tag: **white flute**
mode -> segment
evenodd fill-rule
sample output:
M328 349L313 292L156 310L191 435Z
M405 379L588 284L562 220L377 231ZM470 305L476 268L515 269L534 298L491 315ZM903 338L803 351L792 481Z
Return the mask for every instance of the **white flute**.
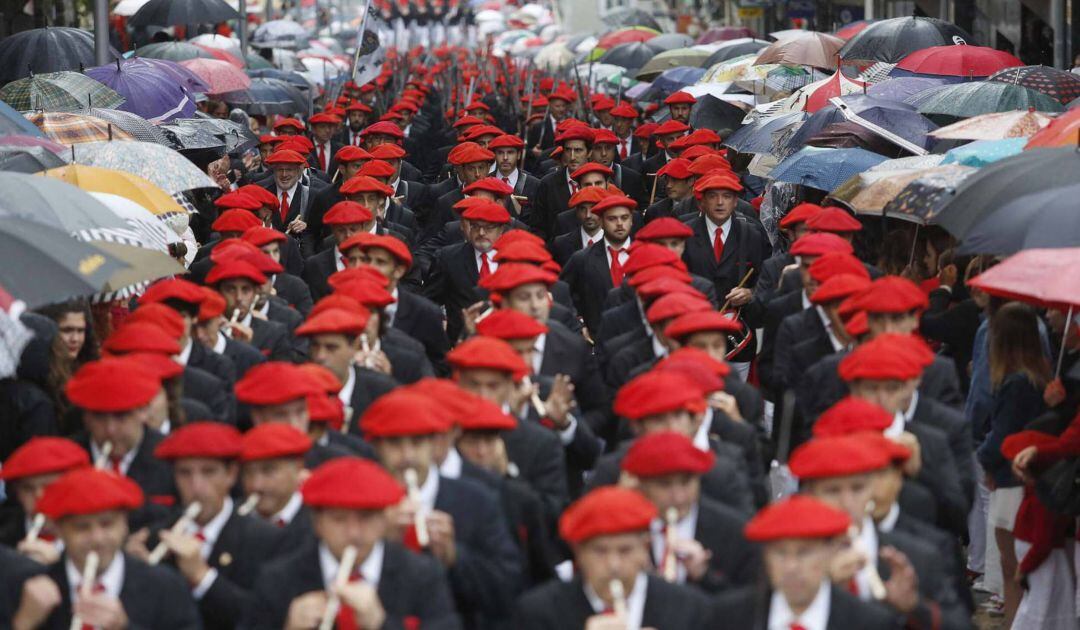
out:
M410 468L405 470L404 477L406 482L409 499L414 505L416 509L414 516L414 524L416 531L417 541L420 547L427 547L430 543L430 539L427 527L426 518L426 510L421 503L420 498L418 475L416 471Z
M357 558L357 550L354 546L348 545L343 552L336 576L334 586L342 586L347 583ZM341 605L340 597L335 588L330 590L328 602L319 626L319 630L331 630L333 626Z
M252 493L237 510L237 514L244 516L250 515L257 505L261 497L258 493Z
M186 509L170 530L172 533L179 533L192 524L201 510L201 506L199 502L192 502ZM160 541L151 552L148 557L147 562L153 566L161 562L169 551L167 546L164 541Z
M527 374L523 379L523 386L530 389L530 401L540 418L544 418L547 414L546 404L541 399L538 393L534 388L530 377Z
M80 597L90 597L93 593L94 585L100 560L96 551L90 551L85 558L84 563L81 582L79 591ZM70 630L81 630L83 624L81 619L77 614L73 614L70 626Z
M345 405L343 409L343 414L344 418L341 426L340 433L345 434L349 433L350 421L353 412L353 408L349 405Z
M621 618L625 618L627 611L627 604L625 591L622 582L617 579L612 579L609 584L609 591L612 598L613 611L616 616Z
M678 519L678 512L676 507L669 507L665 512L666 529L665 536L665 554L662 560L662 575L665 580L672 583L677 582L677 559L675 551L675 545L677 538L676 526Z
M852 539L852 548L866 557L866 566L870 590L872 597L876 600L883 600L886 596L886 590L876 566L876 558L870 557L868 551L864 549L860 539L858 529L853 524L849 530L849 535Z
M32 542L37 540L45 524L45 515L41 513L38 513L34 515L31 526L26 536L26 540Z
M102 444L99 455L94 463L95 467L99 469L107 469L109 466L109 459L113 450L113 445L111 441L107 441Z

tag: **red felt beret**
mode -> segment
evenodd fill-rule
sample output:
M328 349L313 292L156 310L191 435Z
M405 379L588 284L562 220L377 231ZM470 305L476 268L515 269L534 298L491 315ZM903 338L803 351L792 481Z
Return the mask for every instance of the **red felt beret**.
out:
M793 228L796 224L805 222L820 212L822 208L820 205L807 202L803 202L792 208L780 221L779 226L784 229Z
M892 424L894 417L877 405L865 400L851 396L847 396L836 403L823 412L814 423L812 429L814 437L829 437L869 431L882 432Z
M832 538L846 534L852 522L847 514L817 499L803 495L795 495L764 507L748 522L744 529L746 539L753 542L768 542L786 539L811 539Z
M528 263L539 265L551 260L551 255L544 245L532 241L518 240L505 245L496 247L496 254L494 260L499 263Z
M523 149L525 145L523 140L515 135L508 134L504 134L492 140L488 145L488 150L493 150L499 148Z
M41 475L58 473L90 465L90 460L87 451L75 442L66 438L46 436L35 436L14 450L0 469L0 480L9 482L14 480Z
M694 186L694 193L700 199L706 191L713 190L728 190L736 192L741 192L743 187L738 178L734 173L726 172L715 174L703 177L696 182Z
M334 158L338 163L349 163L364 160L372 159L373 156L367 151L355 145L346 145L340 149L335 153ZM390 144L381 146L395 146Z
M226 301L220 294L207 287L202 287L204 298L200 306L197 318L200 323L205 322L222 315L226 307Z
M654 122L648 122L636 127L633 133L634 137L644 140L646 140L651 137L659 126L659 124Z
M281 136L266 134L264 134L259 136L258 144L277 144L286 140L286 136Z
M706 299L693 295L680 292L678 293L671 293L660 297L649 306L646 312L646 318L649 323L654 325L683 315L688 313L710 311L714 308L712 304Z
M241 438L241 449L239 455L239 459L244 462L283 458L302 458L312 446L312 440L303 432L289 424L274 422L255 427L247 431Z
M640 375L630 380L617 392L613 406L614 414L633 421L640 420L647 417L670 412L685 410L694 413L705 411L706 405L704 394L690 378L677 372L653 370Z
M412 435L428 435L449 432L452 428L452 421L438 409L438 401L405 388L394 390L379 397L366 409L360 419L360 427L367 438L379 438Z
M901 465L909 459L913 453L911 449L903 444L880 433L869 433L865 432L859 434L859 438L863 441L865 449L875 449L884 452L890 461L895 464Z
M604 486L588 493L570 505L559 518L559 535L565 541L572 544L581 543L598 536L647 531L653 519L657 517L657 508L641 494L635 491L615 486Z
M897 339L898 335L882 335L860 345L842 359L838 367L838 374L846 383L858 380L900 380L904 381L917 378L922 374L924 367L903 342Z
M346 113L347 112L357 111L365 113L370 113L373 111L371 107L359 101L354 101L345 108Z
M576 102L577 98L577 94L567 86L564 85L547 95L548 100L558 99L566 101L568 103Z
M145 352L169 355L179 354L181 349L176 338L169 335L159 327L149 323L141 322L127 322L112 332L102 345L102 350L110 354L125 354L133 352Z
M514 189L510 185L498 178L494 177L485 177L465 186L461 191L468 196L477 191L483 191L491 193L498 196L506 196L512 194Z
M341 201L334 204L325 214L322 221L326 225L339 225L360 224L370 222L374 217L370 210L356 202L352 201Z
M501 309L477 322L477 332L481 335L505 340L518 339L531 339L548 332L548 327L529 316L512 309Z
M239 187L236 192L240 192L257 200L264 206L277 206L279 202L278 198L267 189L255 184L249 184Z
M476 402L479 397L463 389L451 380L431 377L426 377L412 384L405 386L404 389L425 397L435 403L434 408L437 412L441 413L453 424L458 424L467 416L471 414Z
M612 195L611 191L599 186L588 186L580 189L571 196L568 202L568 208L574 208L584 203L591 203L595 204L604 198Z
M492 125L488 125L484 124L471 127L463 134L463 139L470 141L474 141L485 136L490 136L493 138L504 134L505 132L501 129Z
M311 116L308 121L310 125L321 124L329 124L336 125L342 122L341 118L332 114L324 112L320 112Z
M270 361L250 368L236 384L234 389L236 398L239 402L254 406L267 406L283 404L304 398L309 394L321 392L319 386L310 375L295 364L278 361Z
M841 308L841 315L863 310L869 314L878 313L902 313L925 309L928 304L928 297L916 284L905 278L898 276L885 276L873 281L867 290L849 299Z
M184 373L185 366L172 359L170 355L154 352L131 352L123 355L125 359L134 361L142 366L157 379L163 382L177 377Z
M446 355L447 362L456 370L483 369L509 373L515 381L519 380L527 374L529 370L521 356L506 342L500 339L483 336L474 336L457 346Z
M187 424L172 431L154 450L154 457L163 460L173 460L185 458L236 459L241 451L241 433L234 427L220 422L198 421Z
M340 457L329 461L316 468L300 488L304 504L312 508L334 508L356 510L381 510L399 503L405 495L404 490L392 476L376 463L355 457Z
M685 239L691 237L693 233L692 229L684 223L672 217L663 217L652 220L637 232L636 237L641 241L650 241L662 239L675 238Z
M385 196L392 196L395 190L386 184L375 179L373 177L357 174L346 181L338 190L344 195L348 195L365 192L374 192L379 193Z
M616 103L615 100L608 96L603 94L598 94L593 97L592 108L595 112L608 111L615 107Z
M342 334L348 336L356 336L363 332L368 323L369 315L365 310L352 310L330 309L311 316L295 330L294 334L298 336L309 336L325 334Z
M862 223L846 211L839 207L829 206L822 209L811 217L807 219L806 224L811 230L830 233L850 233L862 230Z
M593 144L596 145L604 144L611 145L618 145L621 141L615 133L608 129L596 129L594 132Z
M667 97L663 102L668 105L677 104L693 104L697 102L697 99L689 93L684 91L678 91Z
M686 132L691 128L684 123L673 119L669 119L656 127L652 133L657 136L664 136L674 134L681 134Z
M819 285L817 289L809 296L810 302L814 304L822 304L838 300L842 300L867 289L871 283L868 279L858 275L842 273L831 276Z
M606 177L610 177L614 174L611 168L595 162L587 162L577 169L571 174L571 178L576 180L589 173L601 173Z
M134 311L132 311L124 321L125 324L132 324L136 323L153 325L173 339L178 340L183 336L185 328L183 317L176 311L162 304L156 303L142 305Z
M371 150L369 154L372 158L382 160L391 160L404 158L407 154L405 149L396 144L384 143Z
M834 251L853 255L854 251L850 243L844 239L834 234L820 232L806 234L796 240L791 246L788 252L794 256L820 256Z
M451 125L454 128L459 128L468 126L484 124L484 121L474 116L467 115L461 117Z
M688 146L679 152L679 157L692 162L702 157L709 156L718 156L726 159L726 151L714 149L705 145L699 144ZM673 150L677 144L683 144L683 140L690 137L688 135L672 143Z
M703 474L711 469L715 461L715 455L711 450L699 450L689 438L682 434L671 431L663 431L641 437L634 441L622 461L621 469L636 476L645 478L675 474Z
M474 100L465 107L465 111L476 111L478 110L486 112L490 112L490 108L487 104L482 102L478 100Z
M851 316L845 324L845 330L850 337L858 339L869 332L868 319L865 311L859 311Z
M538 244L544 247L545 243L542 238L522 229L512 229L503 233L494 243L495 249L500 250L511 244L523 241Z
M869 281L870 277L864 264L851 254L838 252L824 254L811 263L809 270L811 277L820 284L824 282L834 275L845 274L857 276Z
M622 118L636 119L639 114L635 108L627 102L624 102L612 108L611 113L612 116Z
M216 264L222 264L231 261L241 261L249 263L264 275L278 274L284 270L282 266L258 247L242 239L228 239L215 247L210 254L210 260Z
M388 121L380 121L368 126L361 132L361 136L365 137L373 135L382 135L400 139L404 139L404 131L397 125Z
M301 135L295 135L289 137L283 142L273 148L271 155L285 151L292 151L302 156L305 156L314 150L314 144L308 137Z
M357 247L362 247L377 235L372 234L369 232L357 232L345 240L338 244L338 250L344 254L350 250Z
M666 357L657 363L654 369L661 371L669 371L686 377L692 380L700 390L707 394L722 391L725 386L724 379L731 370L723 363L714 361L709 363L702 361L695 355L686 355L675 358ZM712 363L718 363L724 367L724 377L718 374Z
M340 287L358 280L365 280L376 284L381 287L386 288L389 286L389 279L373 267L369 265L362 265L358 267L347 269L333 273L328 279L328 283L332 289L336 290Z
M54 520L75 515L85 515L117 510L122 511L136 510L143 505L144 496L140 487L128 477L89 467L81 467L67 472L54 482L46 487L35 508L39 512Z
M388 178L392 177L397 173L397 169L386 162L378 159L372 159L363 164L357 173L358 175L376 178Z
M245 279L257 285L261 285L267 283L267 277L257 268L249 262L242 260L229 260L215 265L207 275L206 280L207 284L214 285L226 280L237 279Z
M214 231L219 232L237 232L241 233L253 227L261 226L262 222L250 210L240 209L228 209L221 213L214 221L211 226Z
M278 165L283 165L302 166L307 164L306 159L299 152L289 149L280 149L275 151L264 160L264 164L271 166Z
M149 404L161 389L161 382L136 361L121 357L102 359L84 364L65 385L65 393L72 404L88 411L102 413L115 413L131 411Z
M631 212L637 208L637 202L634 200L624 195L619 195L608 195L592 206L590 210L593 214L600 215L609 210L615 208L628 208Z
M659 266L670 266L681 260L675 252L663 246L652 243L643 242L633 248L623 268L624 273L633 275L647 268Z
M720 332L724 333L741 331L742 327L738 320L730 317L718 311L704 310L681 315L674 320L663 330L665 335L678 340L700 332Z
M526 284L539 283L549 286L556 281L557 277L534 264L520 263L507 263L499 266L495 272L480 281L479 286L490 291L505 292Z
M260 200L247 192L236 190L224 194L214 200L215 207L227 209L254 210L261 208L263 204Z
M294 128L298 131L304 131L305 127L301 121L295 118L284 118L280 119L273 124L272 129L276 130L281 128L288 127Z
M692 362L703 366L719 378L724 379L731 373L731 369L729 365L723 361L714 358L706 351L694 347L684 346L670 353L668 357L658 363L657 366L663 369L666 362ZM714 390L704 390L707 391L716 391Z
M204 298L203 290L199 285L181 278L168 278L156 282L148 287L138 301L140 306L152 303L159 303L171 300L175 300L196 305L200 304Z
M453 165L460 165L483 162L490 162L494 161L494 154L490 151L473 142L463 142L454 147L448 155L447 161Z
M665 176L681 180L693 177L694 173L690 170L691 162L688 160L680 157L669 160L666 164L657 171L657 176Z
M510 223L511 218L509 213L504 206L495 202L488 202L483 204L478 204L465 210L460 216L464 219L505 225Z
M361 248L365 250L372 249L383 249L392 255L396 260L407 268L412 266L413 261L413 257L408 245L396 237L389 235L372 235L361 244Z
M347 296L355 300L365 307L372 309L382 309L396 301L383 284L364 279L360 279L344 283L335 288L335 294Z
M801 480L839 477L867 473L884 468L891 462L886 453L872 449L867 449L857 434L849 435L814 438L795 449L790 458L789 467L792 473Z
M309 422L318 423L326 423L331 430L339 431L344 423L344 403L336 396L316 394L306 396Z
M336 396L344 386L329 368L313 363L305 363L300 365L300 369L304 371L312 381L318 391L331 396Z
M245 241L257 247L262 247L274 242L283 242L287 240L287 236L283 233L273 228L262 226L250 228L243 233L241 238Z
M647 303L662 296L675 293L679 293L694 297L703 300L708 299L705 295L688 283L678 279L669 276L665 276L650 281L635 287L636 294L640 297Z
M466 414L461 415L457 420L457 425L464 431L509 431L517 428L517 419L503 411L500 406L486 399L464 392L470 397L471 407Z

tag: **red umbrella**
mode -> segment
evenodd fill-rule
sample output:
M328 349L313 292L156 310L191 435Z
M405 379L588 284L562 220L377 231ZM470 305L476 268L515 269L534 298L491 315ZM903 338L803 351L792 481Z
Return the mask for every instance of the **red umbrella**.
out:
M850 39L873 23L875 20L860 20L848 24L836 31L834 35L846 41Z
M948 76L966 76L985 77L1005 68L1025 65L1014 55L988 47L965 45L951 45L949 46L936 46L916 51L906 56L897 64L896 68L913 73Z
M620 44L636 42L643 42L656 37L658 33L652 29L632 28L628 28L607 34L600 38L596 46L597 48L608 49Z
M212 55L215 59L227 62L237 68L243 68L243 62L239 59L224 50L203 45L197 44L192 44Z
M864 92L868 84L857 79L849 79L839 68L831 77L812 90L808 86L802 95L807 97L804 106L805 112L814 113L828 105L831 98L855 93Z
M1080 109L1074 109L1066 112L1054 119L1045 127L1033 135L1025 146L1024 150L1040 148L1071 146L1073 147L1080 146Z
M184 66L191 70L209 85L208 93L215 94L243 90L251 86L251 78L240 69L225 61L214 59L197 58L180 62Z

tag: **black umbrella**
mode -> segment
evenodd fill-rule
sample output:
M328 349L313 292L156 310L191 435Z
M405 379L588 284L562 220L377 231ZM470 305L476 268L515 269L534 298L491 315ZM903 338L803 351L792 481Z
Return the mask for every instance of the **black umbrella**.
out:
M859 148L892 158L897 158L908 154L905 150L867 129L853 122L844 121L831 124L818 133L807 139L805 145L823 148Z
M919 113L910 105L863 95L855 94L839 97L858 116L899 136L914 144L927 148L931 145L932 140L927 134L938 127L934 123ZM793 153L802 147L809 139L832 124L848 121L843 112L830 103L816 112L784 143L782 148L786 154Z
M226 152L243 151L257 145L259 138L246 126L228 119L220 119L209 117L199 117L192 119L188 119L173 121L176 126L193 128L210 133L224 144Z
M76 28L62 27L47 27L23 31L0 39L0 85L29 75L62 71L79 71L83 68L96 65L93 34L88 31ZM118 57L119 53L109 47L109 58Z
M738 129L746 115L744 111L734 104L717 98L711 95L702 95L695 103L690 114L689 123L694 129L710 129L718 131Z
M951 45L974 43L972 36L964 30L952 23L935 18L921 17L901 17L874 22L850 39L839 52L840 57L845 60L878 61L896 63L912 52L935 46Z
M959 253L1007 255L1026 249L1075 247L1080 241L1080 214L1076 210L1075 202L1080 194L1080 184L1046 190L1016 197L996 208L994 212L984 217L966 233L960 244Z
M773 117L760 119L753 123L742 126L724 140L723 144L738 152L745 153L773 153L776 142L782 134L792 126L806 119L807 115L805 112L794 112Z
M279 79L263 78L254 78L249 89L221 94L220 98L230 105L236 106L250 114L261 115L279 114L288 115L299 113L306 114L310 109L310 98L294 86Z
M655 18L647 12L640 9L625 8L613 11L607 14L602 20L610 26L617 27L626 27L641 26L651 28L658 31L663 30Z
M129 27L138 28L152 25L165 26L184 24L198 24L217 23L241 18L239 13L222 0L150 0L128 19Z
M172 61L177 62L197 58L216 59L213 54L193 44L186 42L158 42L141 47L136 50L136 56Z
M92 108L74 111L73 113L86 115L106 121L118 128L128 132L139 141L156 143L168 146L170 142L159 128L142 117L134 113L111 109Z
M221 158L226 152L225 142L214 134L211 130L203 126L196 120L186 119L160 125L161 129L169 139L173 148L195 163L200 164L207 163Z
M741 38L741 39L725 42L705 60L701 67L709 68L714 65L743 55L756 53L770 45L770 42L751 38Z
M262 68L260 69L251 69L247 70L247 74L253 78L271 78L281 80L302 90L308 91L312 89L311 83L302 75L297 72L282 70L275 68Z
M1074 185L1080 181L1080 156L1074 148L1034 149L998 161L983 167L961 185L953 198L941 208L934 221L962 240L964 236L987 216L1019 197L1057 188ZM1068 205L1075 211L1075 197Z
M52 168L64 166L66 163L54 153L42 147L36 146L24 146L0 145L0 171L16 172L30 174L40 172Z
M630 42L617 45L606 51L597 61L622 67L628 69L627 76L632 76L650 60L662 50L650 46L648 42Z
M1024 86L1052 97L1066 104L1080 96L1080 76L1071 72L1040 65L1008 68L998 71L989 77L988 81L993 81Z

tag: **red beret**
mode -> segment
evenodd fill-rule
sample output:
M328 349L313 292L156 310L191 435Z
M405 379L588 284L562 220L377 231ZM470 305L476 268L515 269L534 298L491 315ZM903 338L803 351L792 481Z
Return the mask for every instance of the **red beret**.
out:
M657 517L657 508L648 500L638 492L616 486L604 486L588 493L570 505L559 518L559 532L562 539L570 544L580 543L598 536L647 531L653 519Z
M494 177L485 177L465 186L462 190L463 194L470 195L476 191L484 191L489 192L498 196L506 196L512 194L514 189L510 185L498 178Z
M587 162L577 169L571 174L571 178L576 180L589 173L601 173L606 177L610 177L614 174L611 168L595 162Z
M729 190L735 192L741 192L743 187L735 173L725 172L720 173L703 177L696 182L694 186L694 193L700 199L706 191L713 190Z
M276 144L285 141L286 137L285 136L281 136L266 134L264 134L259 136L258 144Z
M495 272L480 281L479 286L490 291L505 292L526 284L539 283L549 286L556 281L557 277L533 264L521 263L507 263L498 267Z
M658 324L666 320L675 318L688 313L710 311L714 310L712 304L706 299L680 292L681 293L673 293L662 296L653 302L646 311L646 319L651 324Z
M344 405L338 396L317 394L311 394L306 397L308 410L309 422L316 423L326 423L330 429L340 431L344 423Z
M363 164L357 173L358 175L376 178L389 178L394 176L398 172L395 168L383 160L376 159L372 159Z
M457 128L475 125L480 125L484 124L484 121L474 116L467 115L461 117L451 125L453 128Z
M215 265L207 275L206 280L207 284L214 285L218 284L223 281L233 279L245 279L257 285L265 284L268 280L266 276L258 270L255 266L248 262L243 260L230 260Z
M882 335L860 345L842 359L838 367L838 374L846 383L858 380L899 380L904 381L917 378L922 374L924 368L906 348L896 339L897 335Z
M627 196L621 195L608 195L591 207L590 211L594 214L602 216L604 212L614 208L626 208L633 212L637 207L637 202Z
M327 368L318 364L312 363L304 363L299 366L302 371L311 379L317 390L327 395L336 396L344 386L333 373Z
M829 538L845 535L852 522L847 514L817 499L803 495L795 495L768 505L758 512L747 524L744 529L746 539L753 542L767 542L785 539L806 539Z
M312 508L334 508L356 510L381 510L399 503L405 495L404 490L392 476L376 463L355 457L340 457L329 461L316 468L300 488L304 504Z
M259 209L263 204L259 199L246 192L236 190L224 194L214 200L215 207L229 209L254 210Z
M462 415L457 421L458 426L464 431L510 431L517 427L517 419L503 411L501 407L490 401L463 391L470 397L471 407L467 413Z
M664 276L642 284L635 288L637 295L647 302L647 303L662 296L675 293L679 293L703 300L708 299L704 294L686 282L669 276Z
M251 197L259 201L264 206L276 206L279 202L277 197L267 189L255 184L248 184L238 188L236 192L242 193Z
M253 227L261 226L263 222L250 211L243 209L228 209L221 213L214 221L211 226L212 230L219 232L243 232Z
M608 96L603 94L598 94L593 96L592 101L592 109L597 112L606 111L610 110L615 107L616 103L615 100Z
M666 363L695 363L703 366L720 379L726 378L731 372L730 366L723 361L715 359L706 351L690 346L684 346L672 352L657 364L657 368L664 369ZM706 389L706 392L716 390Z
M382 284L363 279L359 279L342 284L335 288L335 294L350 297L369 309L381 309L395 302L393 296Z
M928 304L928 297L916 284L905 278L898 276L885 276L873 281L867 290L849 299L841 309L841 315L852 313L859 310L865 310L868 314L879 313L902 313L925 309Z
M563 100L569 103L577 102L577 94L567 86L564 85L547 95L548 100L557 99Z
M335 290L345 285L358 280L365 280L376 284L381 287L386 288L389 286L389 279L377 270L369 265L362 265L358 267L347 269L333 273L328 279L329 286Z
M726 163L726 151L720 151L701 144L693 144L684 149L679 152L679 157L692 162L702 157L709 156L716 156L724 158ZM669 148L676 149L676 145L685 144L684 141L691 136L684 136L671 144Z
M627 282L632 288L636 289L661 279L669 279L686 284L690 284L692 280L690 274L686 271L684 267L676 266L667 267L658 265L645 268L637 271L630 276Z
M834 251L853 255L854 251L850 243L841 237L828 233L809 233L797 239L791 246L788 252L794 256L820 256Z
M725 364L719 363L727 370L722 378L711 365L691 355L685 355L674 359L668 357L658 362L655 367L656 370L673 372L691 379L699 389L707 394L724 390L725 386L724 379L731 371Z
M490 107L486 104L478 100L474 100L465 107L465 111L472 111L481 110L486 112L490 112Z
M505 225L510 223L511 218L509 213L504 206L495 202L488 202L483 204L479 204L464 211L461 216L464 219Z
M865 448L870 449L879 450L885 453L888 458L892 463L900 465L909 460L912 455L912 450L903 444L880 433L872 433L864 432L857 435L863 442Z
M885 467L891 462L885 453L867 448L857 434L818 438L814 438L795 449L790 458L789 467L792 473L801 480L826 478L847 476L872 472Z
M454 370L484 369L509 373L516 382L527 374L529 370L521 356L506 342L500 339L483 336L474 336L457 346L446 355L446 359Z
M596 145L604 144L613 145L618 145L621 141L615 133L608 129L596 129L594 132L593 144Z
M361 248L377 235L367 232L357 232L345 240L338 244L338 250L343 253L346 253L350 250L357 247Z
M361 137L366 137L372 135L380 135L389 136L398 139L404 139L404 133L401 128L392 122L384 121L380 121L366 127L361 133Z
M266 424L250 429L241 437L241 449L239 455L239 459L244 462L282 458L302 458L312 446L312 440L304 433L298 429L288 424L275 422Z
M65 393L73 405L88 411L102 413L115 413L131 411L149 404L161 389L160 380L149 374L141 364L130 359L119 358L105 358L84 364L65 385Z
M675 474L687 474L700 475L710 470L715 462L715 456L713 451L697 449L689 438L677 432L665 431L643 436L634 441L622 461L621 469L636 476L645 478Z
M339 149L334 155L334 160L340 163L349 163L364 160L372 159L373 156L368 152L360 147L352 145L346 145ZM382 146L394 146L392 145L379 145Z
M404 111L415 112L419 110L418 106L413 102L409 100L403 100L393 104L390 108L391 111L406 110Z
M17 479L61 472L90 465L90 460L87 451L75 442L66 438L42 436L35 436L14 450L0 469L0 480L9 482Z
M393 195L394 189L390 187L386 184L366 175L357 174L352 177L343 184L338 190L344 195L349 195L364 192L376 192L388 197Z
M384 143L371 150L369 154L372 158L382 160L391 160L404 158L407 154L405 149L396 144Z
M870 277L865 265L851 254L839 252L825 253L810 264L809 271L811 277L820 284L825 282L830 277L841 274L855 275L869 281Z
M477 401L481 398L463 389L451 380L431 377L427 377L402 388L435 402L434 408L436 412L441 413L453 424L458 424L466 417L472 413Z
M569 127L564 131L557 134L554 140L556 144L563 145L567 142L577 140L584 141L587 145L591 145L594 140L594 133L592 129L586 125L574 125Z
M499 263L513 263L518 262L539 265L552 259L551 255L544 245L531 241L519 240L500 246L496 242L496 254L494 260Z
M725 174L735 176L730 164L723 156L714 153L701 156L693 159L689 168L691 173L700 176L707 176L715 174Z
M404 388L391 391L377 398L365 411L360 419L360 427L367 438L379 438L412 435L428 435L449 432L452 428L452 423L446 415L438 410L438 402L416 392Z
M471 163L488 162L494 161L494 154L490 151L473 142L464 142L454 147L448 155L447 161L453 165L462 165Z
M488 150L493 150L499 148L504 148L521 149L525 147L524 141L520 138L514 135L508 134L504 134L491 141L488 145Z
M371 211L358 203L351 201L341 201L334 204L325 214L322 221L326 225L342 225L366 223L372 220L374 217Z
M500 128L490 125L478 125L470 127L463 135L465 140L474 141L479 138L486 136L492 136L493 138L504 134L505 132Z
M846 211L839 207L831 206L823 209L808 219L806 223L807 227L815 231L831 233L848 233L860 231L862 227L861 222Z
M271 166L278 165L287 165L302 166L307 164L306 159L299 152L289 149L280 149L275 151L264 160L264 164Z
M89 467L81 467L67 472L54 482L46 487L35 508L39 512L54 520L73 515L84 515L117 510L122 511L135 510L143 505L144 496L140 487L128 477Z
M357 111L366 113L370 113L373 111L371 107L359 101L354 101L348 105L345 109L346 112L350 112Z
M667 97L663 102L668 105L677 104L694 104L698 101L694 96L687 92L683 91L678 91Z
M159 303L142 304L124 320L124 324L149 324L155 327L174 340L179 340L183 335L185 327L183 317L176 311L169 307Z
M701 128L693 131L678 140L677 142L688 148L698 146L721 143L723 139L712 129Z
M694 173L690 170L691 162L688 160L680 157L669 160L666 164L657 171L657 176L665 176L681 180L693 177Z
M640 375L632 379L619 389L614 400L613 409L616 415L634 421L665 413L685 410L694 413L704 412L706 405L704 394L691 379L682 374L671 371L660 371L654 370Z
M658 126L653 130L652 134L658 136L664 136L677 133L681 134L689 130L691 128L684 123L673 119L669 119Z
M276 130L281 128L288 127L294 128L298 131L304 131L305 127L303 123L297 119L289 117L291 118L286 118L280 119L273 124L272 129Z
M634 137L644 140L646 140L651 137L659 126L659 124L654 122L647 122L637 127L633 133Z
M820 284L816 290L809 296L810 302L814 304L822 304L838 300L842 300L867 289L870 284L869 280L858 275L842 273L830 277Z
M189 458L236 459L241 451L241 434L235 427L219 422L199 421L187 424L172 431L154 450L154 457L163 460L172 460Z
M732 318L718 311L708 310L689 313L679 316L664 329L665 335L678 340L700 332L738 332L742 330L742 326L737 319Z
M185 366L172 359L170 355L154 352L134 352L123 355L125 359L131 360L139 364L156 378L162 382L175 378L183 374Z
M662 239L676 238L685 239L691 237L693 233L692 229L682 222L672 217L663 217L652 220L637 232L636 237L641 241L650 241Z
M314 150L314 144L307 136L301 135L290 136L283 142L274 147L271 156L286 150L295 152L303 157Z
M197 318L200 323L205 322L222 315L226 307L226 302L220 294L207 287L202 287L204 298L201 304Z
M518 339L531 339L548 332L548 327L529 316L512 309L501 309L477 322L476 326L478 334L505 340Z
M845 324L845 330L850 337L857 339L861 337L869 332L868 319L867 315L865 311L859 311L851 316Z
M274 242L283 242L287 240L287 236L283 233L271 227L259 226L250 228L243 233L241 238L245 241L257 247L262 247Z
M545 243L542 238L522 229L512 229L505 232L495 241L494 245L497 250L500 250L511 244L523 241L538 244L544 247Z
M414 260L407 244L395 237L390 235L371 235L361 244L361 248L365 250L372 249L382 249L388 252L400 263L410 268Z
M652 243L643 242L632 250L623 268L624 273L635 274L644 269L662 265L667 266L681 260L675 252L663 246Z
M623 118L636 119L639 114L635 108L627 102L624 102L611 109L611 115L615 117Z
M285 404L303 398L312 393L319 393L320 389L310 375L298 366L288 362L272 361L257 365L249 369L241 379L237 381L234 390L237 401L254 406L265 406Z
M321 124L334 124L332 125L340 124L342 121L338 116L324 112L320 112L311 116L308 121L310 125Z
M611 191L599 186L588 186L580 189L571 196L568 202L568 208L574 208L583 203L596 203L605 198L612 195Z
M785 229L794 227L797 223L804 223L821 211L822 207L819 205L807 202L803 202L792 208L779 222L779 226Z
M210 260L216 264L221 264L232 261L242 261L250 264L262 274L267 275L283 272L283 267L258 247L242 239L228 239L218 245L211 251Z
M112 332L102 345L104 351L111 354L125 354L133 352L146 352L170 355L180 354L181 348L176 338L169 335L159 327L149 323L141 322L127 322Z
M893 424L894 417L879 406L866 400L851 396L847 396L836 403L823 412L814 423L812 429L813 437L826 437L844 435L867 431L882 432Z
M355 310L330 309L311 316L293 332L298 336L309 336L325 334L342 334L348 336L355 336L361 334L368 324L369 314L365 309L361 311Z

